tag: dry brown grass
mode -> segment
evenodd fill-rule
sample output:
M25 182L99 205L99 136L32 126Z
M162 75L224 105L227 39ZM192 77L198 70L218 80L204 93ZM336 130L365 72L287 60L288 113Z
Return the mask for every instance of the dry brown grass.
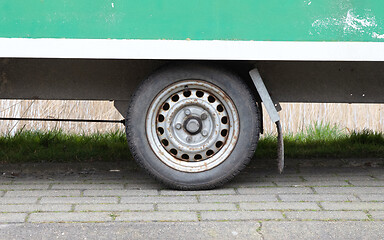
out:
M281 105L283 109L280 113L284 132L296 133L314 122L321 122L335 124L346 131L368 129L376 131L384 132L384 104L331 104L317 103L313 104L295 103L286 103ZM69 101L35 100L0 100L0 117L29 117L52 118L70 118L93 119L109 119L120 120L122 117L113 106L113 102L103 101ZM124 129L121 124L84 123L50 122L2 121L0 124L0 133L13 133L21 129L44 130L61 129L65 132L85 133L114 131ZM270 133L274 132L274 125L270 122L266 112L264 111L265 132Z
M0 116L5 117L25 117L48 118L64 118L87 119L111 119L118 120L123 119L113 105L113 102L105 101L64 101L42 100L0 100ZM31 130L46 130L61 129L65 132L78 133L85 133L114 131L119 129L123 130L124 128L121 124L101 123L85 123L57 122L41 122L19 121L4 121L0 123L0 133L13 133L20 129Z
M281 104L283 110L279 113L282 121L283 132L288 133L296 133L305 129L305 127L316 122L330 123L332 125L337 125L339 128L348 132L355 130L360 131L364 129L369 129L378 132L384 132L384 104L342 104L320 103L286 103ZM270 122L264 108L264 121L266 133L275 132L274 125Z

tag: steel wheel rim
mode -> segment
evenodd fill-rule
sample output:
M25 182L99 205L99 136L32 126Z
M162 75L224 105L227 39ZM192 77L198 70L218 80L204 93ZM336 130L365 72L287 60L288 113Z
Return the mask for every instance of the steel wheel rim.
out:
M165 164L174 169L184 172L200 172L212 169L225 161L233 150L236 144L239 133L239 120L237 111L233 102L225 92L215 85L201 80L184 80L168 86L164 89L155 97L148 110L146 120L146 134L150 145L155 155Z

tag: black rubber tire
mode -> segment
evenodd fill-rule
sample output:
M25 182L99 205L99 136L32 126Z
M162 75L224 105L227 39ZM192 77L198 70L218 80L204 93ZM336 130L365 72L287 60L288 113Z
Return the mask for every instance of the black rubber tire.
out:
M126 130L128 142L131 152L135 160L151 175L171 188L183 190L188 190L211 189L222 185L231 179L243 169L254 155L259 137L260 129L260 114L253 95L242 79L237 75L227 70L217 66L185 63L179 63L166 66L158 70L146 79L142 83L132 97L126 120ZM182 80L189 80L191 79L197 79L206 81L214 84L222 89L231 98L237 109L240 121L240 129L238 139L235 147L227 159L219 165L207 171L194 173L189 173L176 170L168 166L158 159L149 145L146 135L145 121L147 112L154 98L162 89L175 82Z

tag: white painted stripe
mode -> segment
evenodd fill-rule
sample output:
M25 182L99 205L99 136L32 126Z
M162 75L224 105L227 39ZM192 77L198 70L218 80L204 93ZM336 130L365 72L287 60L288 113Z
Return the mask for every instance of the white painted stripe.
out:
M0 57L33 58L84 58L107 59L180 59L203 60L302 60L325 61L384 61L384 42L299 42L265 41L226 41L216 40L212 41L204 40L194 41L182 40L120 40L98 39L35 39L13 38L0 38Z

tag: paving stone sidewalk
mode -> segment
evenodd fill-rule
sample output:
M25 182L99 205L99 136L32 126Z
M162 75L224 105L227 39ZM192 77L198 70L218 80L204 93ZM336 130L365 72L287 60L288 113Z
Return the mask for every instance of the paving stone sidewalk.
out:
M0 178L0 223L40 222L103 222L136 221L192 221L255 220L259 221L266 220L292 221L299 220L327 220L342 221L349 220L372 221L384 221L384 167L311 167L289 168L281 175L271 170L256 169L250 167L233 181L219 189L207 191L176 191L167 189L140 171L113 169L99 171L90 169L54 175L35 175L38 171L7 175Z
M335 167L331 166L293 167L289 168L281 175L272 170L249 167L233 181L218 189L207 191L176 191L168 189L151 179L144 173L137 170L117 169L107 166L102 171L91 167L79 170L63 171L56 170L49 172L44 164L40 166L43 171L38 171L40 165L34 165L35 171L25 169L14 172L6 170L0 178L0 224L21 223L32 223L111 222L196 222L229 221L251 221L257 223L271 222L324 221L341 222L345 221L362 222L376 222L384 224L384 170L383 166L371 167Z

